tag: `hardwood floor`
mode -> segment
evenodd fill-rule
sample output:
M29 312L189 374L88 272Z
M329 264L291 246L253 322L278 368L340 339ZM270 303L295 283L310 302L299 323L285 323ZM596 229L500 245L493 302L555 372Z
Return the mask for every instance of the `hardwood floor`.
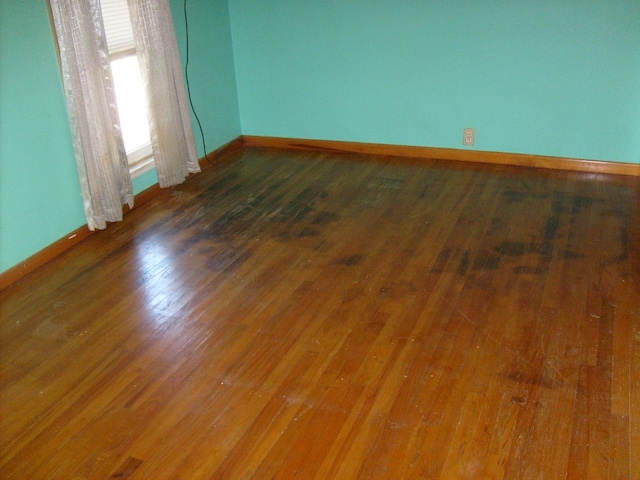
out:
M0 476L21 479L348 479L355 478L396 479L617 479L640 478L640 212L638 179L449 162L382 159L337 154L246 149L234 161L207 170L155 199L1 294Z

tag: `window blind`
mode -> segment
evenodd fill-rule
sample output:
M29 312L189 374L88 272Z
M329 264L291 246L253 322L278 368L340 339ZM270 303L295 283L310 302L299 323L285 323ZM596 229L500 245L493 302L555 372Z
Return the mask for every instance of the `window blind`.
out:
M109 53L110 55L136 51L135 50L134 40L131 20L127 0L101 0L101 6Z

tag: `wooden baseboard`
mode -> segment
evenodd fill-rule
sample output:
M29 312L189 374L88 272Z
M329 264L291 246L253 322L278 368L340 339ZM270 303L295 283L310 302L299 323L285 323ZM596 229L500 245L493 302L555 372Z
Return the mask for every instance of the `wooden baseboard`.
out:
M64 253L90 236L94 233L85 225L84 225L46 247L30 257L4 272L0 273L0 291L5 289L50 261Z
M446 148L380 144L322 140L314 140L272 137L252 136L242 136L243 145L250 147L257 147L314 150L399 157L407 157L481 163L487 163L525 167L563 170L579 172L634 176L640 176L640 165L617 162L599 161L535 155Z
M75 246L97 232L92 231L84 225L56 241L30 257L5 271L0 273L0 291L3 290ZM240 150L243 146L242 136L233 140L211 152L198 160L202 168L206 168L212 165L228 160L231 154ZM143 205L161 193L163 190L157 183L134 196L134 209ZM132 210L125 204L123 211L125 215Z
M243 148L244 144L242 136L239 136L199 159L199 162L201 169L208 168L208 167L224 163L228 161L232 158L231 154L239 152Z

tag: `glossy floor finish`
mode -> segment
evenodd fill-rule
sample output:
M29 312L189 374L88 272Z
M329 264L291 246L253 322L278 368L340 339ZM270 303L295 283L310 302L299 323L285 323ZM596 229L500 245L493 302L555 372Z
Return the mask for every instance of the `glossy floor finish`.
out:
M250 149L218 168L212 167L152 201L1 294L0 477L26 479L419 479L613 479L640 478L640 223L638 179L431 161L400 161L335 154Z

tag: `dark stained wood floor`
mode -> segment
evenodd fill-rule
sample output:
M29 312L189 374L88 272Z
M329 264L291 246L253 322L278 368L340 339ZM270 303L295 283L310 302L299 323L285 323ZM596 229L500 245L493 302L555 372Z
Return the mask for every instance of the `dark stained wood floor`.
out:
M251 149L218 168L210 168L140 208L1 294L0 476L21 479L414 479L640 479L640 223L638 179L491 166Z

